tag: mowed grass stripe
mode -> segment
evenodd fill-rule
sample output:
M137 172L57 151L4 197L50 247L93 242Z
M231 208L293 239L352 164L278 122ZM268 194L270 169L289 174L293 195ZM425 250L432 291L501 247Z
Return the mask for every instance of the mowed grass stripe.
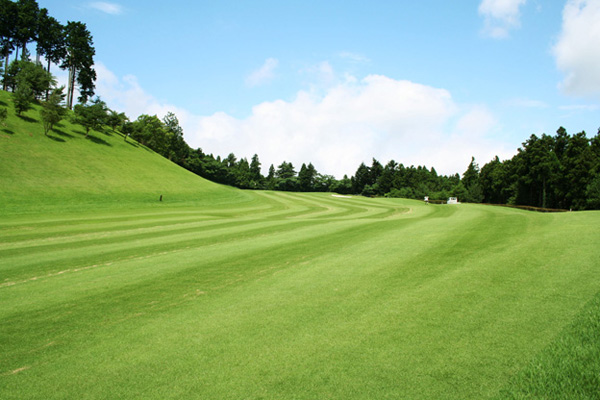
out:
M485 398L496 391L519 362L544 346L598 286L596 259L579 262L576 274L572 268L562 268L564 259L579 260L572 245L582 239L581 228L586 227L584 216L568 219L570 238L550 262L542 255L563 242L558 232L546 232L546 224L554 224L556 217L505 212L496 215L493 209L466 206L461 208L428 208L441 218L416 218L360 224L331 235L311 236L308 231L292 245L241 249L230 259L172 259L167 254L153 259L153 270L167 261L189 263L188 267L160 273L121 288L106 284L111 290L79 288L61 301L25 315L31 324L11 333L30 344L29 352L10 356L10 371L28 368L7 377L7 388L17 390L16 381L59 399L83 391L93 398L116 397L177 398L200 394L208 398L370 398ZM78 284L96 279L121 280L95 271ZM65 375L70 377L71 385L63 385L55 392L49 389ZM597 228L586 233L597 238ZM498 235L509 227L511 235Z
M314 195L316 194L290 193L281 194L294 201L310 204L314 207L317 207L313 213L308 216L310 218L325 218L329 219L334 218L383 218L408 211L408 207L401 207L388 201L387 204L378 204L375 200L365 204L359 197L334 197L330 194ZM299 216L300 218L307 217L307 216Z
M253 230L254 224L263 225L269 220L267 226L288 225L285 229L293 229L294 225L275 218L272 212L252 216L250 220L231 218L214 221L202 221L186 224L181 224L181 219L169 220L161 220L159 227L152 224L146 228L137 228L133 230L122 230L120 225L112 223L110 225L102 224L103 231L93 230L94 234L82 235L78 229L78 235L70 236L65 232L58 232L48 241L45 236L39 240L14 243L0 247L0 258L5 260L4 267L0 264L4 286L11 284L13 279L19 279L19 275L10 274L13 271L21 271L26 269L30 277L36 277L43 271L52 271L56 274L56 268L63 270L73 267L80 268L90 257L96 260L94 264L103 263L125 258L131 252L143 252L145 248L152 253L202 245L209 245L214 242L213 235L229 235L229 230L237 233L231 237L225 236L217 240L236 240L244 235L260 234L265 228ZM296 207L276 213L279 218L288 217L299 213ZM170 221L174 221L175 225L166 225ZM73 252L75 242L78 250ZM115 232L104 229L117 229ZM303 208L301 212L310 212ZM50 263L45 257L51 258ZM42 253L44 257L38 257ZM70 229L68 224L65 228Z
M12 259L4 266L5 275L11 271L19 272L25 270L28 274L20 280L2 282L0 290L13 290L15 286L41 284L45 280L64 279L66 274L73 272L81 272L100 267L111 270L118 267L119 263L132 259L144 259L165 254L170 254L179 258L184 258L186 253L191 251L201 259L205 257L227 258L234 254L239 254L238 249L250 248L263 250L275 246L288 246L290 242L312 235L319 237L341 230L355 229L368 222L342 221L327 222L317 221L279 221L275 220L247 226L233 226L226 229L206 230L156 238L156 237L130 241L119 240L101 245L83 246L73 249L69 248L45 252L41 260L39 256L26 254ZM145 270L139 274L146 274L144 263L138 267ZM128 271L135 279L135 271ZM162 273L159 271L149 271L153 273ZM25 292L33 289L23 288Z
M198 287L205 293L221 290L249 279L244 276L260 276L280 268L288 268L291 264L306 263L317 254L325 253L332 250L331 242L322 240L323 236L332 237L343 235L348 246L352 245L351 237L359 241L364 230L352 222L351 227L336 233L339 229L331 229L333 225L329 225L317 235L312 234L307 237L296 230L295 239L284 246L269 239L267 247L258 245L259 240L251 246L229 248L225 246L212 252L204 252L200 260L196 259L197 252L189 252L178 254L179 266L175 268L165 260L172 259L172 255L153 256L153 261L164 268L147 269L142 260L128 262L123 265L110 266L102 271L85 271L85 285L81 287L82 277L62 276L52 282L53 289L48 293L48 282L32 282L31 285L46 289L44 296L34 296L24 300L26 304L20 299L16 307L32 310L41 307L26 317L27 322L41 318L46 323L48 319L56 322L58 314L77 321L87 321L83 315L77 316L75 310L85 305L88 313L101 313L107 315L115 315L114 310L102 310L102 304L114 307L114 302L124 298L123 303L128 304L127 312L139 312L130 304L133 298L145 311L150 303L155 310L157 303L167 302L171 307L181 301L180 292L175 286L182 285L192 295L197 293ZM13 327L21 331L13 334L18 337L26 333L17 321L22 319L24 315L19 313L12 316L4 314L5 327ZM74 293L82 296L70 304L69 300ZM38 329L29 328L25 331L41 333ZM28 289L38 293L44 292L34 287ZM117 281L118 284L106 285L107 281ZM92 295L97 289L101 293L97 296ZM156 294L162 294L162 298L157 301ZM270 256L265 264L265 254ZM12 297L20 298L13 291ZM23 287L10 288L18 291ZM65 305L69 312L64 315ZM148 295L147 302L142 298ZM57 324L63 327L63 321ZM108 293L106 287L112 288ZM308 247L313 250L307 253ZM58 301L58 305L52 306Z
M202 210L202 208L197 207L188 211L174 211L171 207L164 210L160 208L156 209L152 212L138 213L130 213L120 216L114 216L114 212L109 214L105 212L92 214L80 212L76 218L66 218L62 216L51 219L39 218L35 220L23 220L0 223L0 239L5 243L39 237L45 235L60 236L64 231L84 233L100 231L106 228L117 229L127 229L131 227L138 227L169 224L177 220L185 223L191 219L218 219L230 217L242 218L259 214L264 216L268 211L274 215L286 208L279 202L271 202L261 206L250 204L246 207L240 208L231 207L229 210L220 212L213 209ZM83 219L82 215L87 215Z

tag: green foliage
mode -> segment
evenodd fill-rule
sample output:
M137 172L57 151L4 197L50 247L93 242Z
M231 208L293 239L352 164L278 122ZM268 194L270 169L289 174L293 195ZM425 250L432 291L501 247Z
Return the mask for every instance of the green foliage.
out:
M116 111L110 109L106 118L106 124L111 127L112 131L116 131L117 127L123 128L124 124L128 121L128 117L124 113L120 113Z
M73 121L85 128L86 138L89 134L90 130L101 130L102 125L106 123L107 113L107 108L104 102L97 98L90 104L77 104L74 108Z
M63 93L64 87L53 90L48 99L48 100L41 103L41 108L39 112L44 128L44 134L47 135L50 130L63 119L66 113L66 109L61 104L64 100L66 95Z
M586 195L587 207L590 209L600 209L600 175L597 175L590 183L586 188Z
M40 10L38 25L37 40L37 45L36 49L38 54L43 55L46 59L48 63L48 73L50 70L50 66L51 62L57 64L68 55L65 44L66 35L64 26L63 26L54 18L48 15L48 10L44 8Z
M64 29L65 35L66 55L60 68L68 69L70 73L69 84L67 90L67 108L71 108L73 104L73 100L75 85L78 84L80 95L78 99L82 104L93 96L95 87L96 73L93 68L95 51L91 34L84 23L69 21Z
M35 100L34 93L30 86L24 82L19 84L13 94L13 101L16 113L21 117L22 113L28 111L31 107L32 102Z
M16 21L12 21L15 25L14 37L17 45L24 49L25 49L26 44L34 40L37 36L38 24L39 7L36 0L17 0L17 6L18 12Z
M168 157L169 153L168 148L170 132L169 132L164 124L156 115L152 116L143 114L139 116L137 120L133 123L131 137L146 146L165 157Z
M590 140L583 131L571 136L561 126L554 137L545 134L540 137L533 135L527 140L512 159L500 162L497 157L482 168L481 179L484 201L491 203L504 203L549 208L582 210L588 208L596 208L594 199L589 200L586 192L600 167L600 155L599 151L600 134Z

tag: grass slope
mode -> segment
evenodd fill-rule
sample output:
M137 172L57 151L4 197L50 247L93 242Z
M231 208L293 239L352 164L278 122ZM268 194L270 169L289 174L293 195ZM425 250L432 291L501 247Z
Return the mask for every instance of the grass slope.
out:
M574 346L582 326L593 315L600 286L600 212L545 214L474 205L438 206L397 199L338 198L330 195L239 191L211 184L166 163L152 176L125 177L110 166L102 167L113 177L104 181L111 195L95 192L82 176L75 188L59 179L52 188L20 187L12 178L0 177L11 189L12 208L0 220L0 399L126 398L297 399L329 398L346 399L385 398L444 399L525 397L533 391L526 385L536 365L555 371L553 381L561 380L565 366L555 363ZM62 129L72 137L31 155L37 159L51 156L64 163L54 152L73 153L70 163L81 164L98 146L69 131L66 123ZM148 151L123 145L117 135L94 134L112 144L108 149L128 155L130 162L152 167ZM10 153L3 150L2 163L30 171L20 179L42 184L50 171L5 158ZM155 193L144 182L187 182L184 188L174 184L171 194L178 202L157 203ZM12 122L6 133L13 149L25 149L33 139ZM570 364L598 377L598 364L572 357ZM598 347L597 335L584 334L591 356ZM42 197L27 194L30 190L56 200L37 212ZM68 196L71 191L87 204L83 207ZM62 164L58 167L75 173L79 170ZM120 179L132 179L130 187ZM78 153L68 147L81 146Z
M118 206L131 207L158 202L160 194L167 203L181 202L206 203L241 201L245 198L242 192L201 179L133 141L113 132L108 128L101 132L92 131L86 139L84 129L65 120L48 135L44 135L37 106L19 118L15 114L9 93L0 91L0 106L9 107L9 117L4 126L0 126L0 174L2 181L0 192L1 215L31 211L63 212L91 207L97 208Z

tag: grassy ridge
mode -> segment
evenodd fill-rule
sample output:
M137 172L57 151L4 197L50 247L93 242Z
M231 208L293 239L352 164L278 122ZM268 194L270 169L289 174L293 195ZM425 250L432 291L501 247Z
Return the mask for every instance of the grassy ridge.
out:
M199 178L193 174L175 166L169 161L131 140L124 141L123 136L107 128L100 132L92 131L86 139L84 130L80 126L71 124L67 119L63 120L56 129L45 136L38 112L39 106L23 114L23 118L15 117L9 93L0 91L0 106L9 106L9 118L4 126L0 126L0 175L2 179L0 190L0 215L7 215L29 211L63 212L71 210L76 211L90 207L130 207L158 202L161 194L165 202L175 203L186 202L212 204L244 201L246 196L242 192Z
M476 205L438 206L397 199L340 198L325 194L307 194L239 191L207 182L111 132L92 132L94 139L88 139L66 121L51 138L44 137L33 110L23 119L11 118L0 134L0 399L124 398L305 399L322 398L414 398L418 399L519 397L538 392L531 388L544 381L529 370L554 371L551 380L559 383L566 365L559 362L586 337L591 363L574 362L578 368L596 368L597 338L568 327L583 326L598 314L593 301L600 291L600 212L544 214ZM584 376L575 369L573 382Z

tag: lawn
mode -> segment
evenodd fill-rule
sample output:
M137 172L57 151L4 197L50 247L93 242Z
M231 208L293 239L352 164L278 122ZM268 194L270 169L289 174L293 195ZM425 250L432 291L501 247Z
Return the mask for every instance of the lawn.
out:
M489 398L501 393L527 364L556 340L600 289L600 258L597 248L600 212L543 214L475 205L427 206L411 200L338 198L325 194L247 192L255 199L225 208L149 206L143 209L79 213L77 218L31 214L0 223L1 371L0 398L55 398Z
M90 133L99 140L89 140L66 120L52 138L44 137L34 109L21 118L9 118L0 135L0 399L110 399L115 398L172 399L372 399L597 398L600 376L598 331L600 310L600 212L545 214L481 205L428 205L412 200L335 197L331 194L242 191L206 182L112 131ZM0 93L0 102L8 103L7 93Z

